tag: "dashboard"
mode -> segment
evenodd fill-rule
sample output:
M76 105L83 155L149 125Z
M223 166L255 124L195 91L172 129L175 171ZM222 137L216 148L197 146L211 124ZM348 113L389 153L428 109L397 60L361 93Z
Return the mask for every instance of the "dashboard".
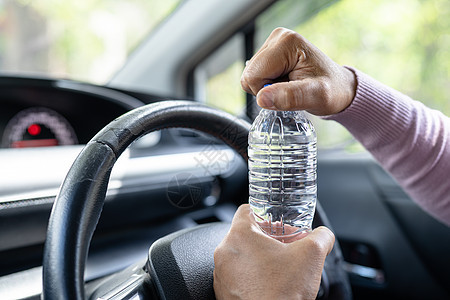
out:
M104 87L66 80L56 80L32 78L8 77L0 77L0 135L2 148L21 148L66 145L86 144L98 131L115 118L135 108L145 104L136 98L120 91Z

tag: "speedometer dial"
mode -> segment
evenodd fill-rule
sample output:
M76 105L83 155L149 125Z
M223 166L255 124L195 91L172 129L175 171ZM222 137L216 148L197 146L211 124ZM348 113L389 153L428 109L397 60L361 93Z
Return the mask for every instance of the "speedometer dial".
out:
M64 117L58 113L50 109L42 107L34 107L22 111L15 115L8 123L5 129L2 141L2 146L8 148L42 147L46 146L69 145L77 144L78 140L72 127Z

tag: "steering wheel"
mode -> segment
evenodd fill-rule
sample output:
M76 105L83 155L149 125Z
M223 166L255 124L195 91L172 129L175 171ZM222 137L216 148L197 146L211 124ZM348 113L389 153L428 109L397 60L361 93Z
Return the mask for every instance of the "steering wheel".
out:
M157 298L162 299L214 299L213 282L213 251L225 235L229 228L229 224L221 223L211 223L175 232L156 241L150 248L147 262L129 268L99 284L86 295L84 279L85 265L90 242L101 213L112 168L120 155L133 141L150 132L171 127L180 127L196 129L219 138L235 150L243 159L247 160L247 140L250 124L227 113L190 101L164 101L135 109L113 121L98 133L84 148L74 162L63 183L53 206L49 222L43 260L43 299L85 299L86 297L108 299L130 299L136 295L141 299ZM351 299L350 285L342 266L342 255L338 243L326 259L319 296L324 299ZM330 227L323 211L318 204L313 226L324 225Z

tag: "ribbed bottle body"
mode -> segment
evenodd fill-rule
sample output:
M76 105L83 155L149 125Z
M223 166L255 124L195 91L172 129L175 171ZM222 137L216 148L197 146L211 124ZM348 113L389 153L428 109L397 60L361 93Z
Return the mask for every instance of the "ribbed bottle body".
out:
M312 124L302 111L278 111L262 110L253 124L249 134L249 201L257 222L265 233L278 239L287 241L295 236L310 231L315 209L317 195L316 178L317 160L316 135Z

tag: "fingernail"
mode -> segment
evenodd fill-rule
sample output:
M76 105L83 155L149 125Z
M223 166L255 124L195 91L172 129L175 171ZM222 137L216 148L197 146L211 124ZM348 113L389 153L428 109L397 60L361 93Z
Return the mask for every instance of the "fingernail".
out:
M266 108L273 108L274 106L274 96L272 92L270 91L266 91L262 92L261 90L261 93L259 93L258 101L260 106Z

